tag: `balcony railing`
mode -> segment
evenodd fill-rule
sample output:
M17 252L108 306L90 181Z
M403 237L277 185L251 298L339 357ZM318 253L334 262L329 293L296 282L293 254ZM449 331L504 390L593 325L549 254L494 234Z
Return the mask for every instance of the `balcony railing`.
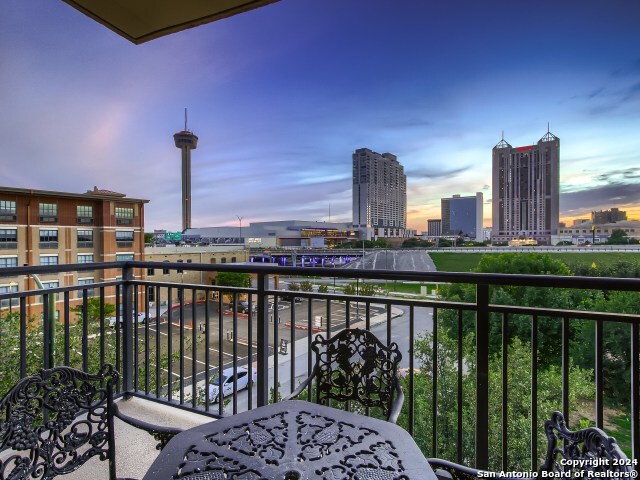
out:
M313 367L309 346L315 334L330 336L341 328L357 327L372 330L384 343L398 342L403 356L405 400L401 422L429 457L453 451L449 459L481 467L508 470L525 448L528 466L536 470L545 452L542 431L548 405L538 406L542 389L549 390L547 374L540 369L543 352L558 351L557 365L553 366L560 379L552 406L576 423L572 380L575 351L581 351L574 334L579 325L593 325L593 394L587 404L592 406L594 423L602 429L605 421L605 363L617 355L605 342L609 325L621 326L630 341L625 348L630 360L618 381L628 383L627 409L630 426L630 457L640 460L640 315L617 312L600 312L576 307L554 308L490 303L492 289L528 289L542 296L582 290L609 297L615 292L640 292L640 280L601 278L431 272L411 272L281 267L266 265L213 265L154 262L118 262L94 264L4 268L2 274L15 276L22 286L29 275L37 274L44 279L73 272L121 269L121 280L0 295L4 307L0 348L7 373L15 370L14 381L39 368L65 363L91 370L105 362L113 363L123 376L118 391L216 417L263 405L291 392ZM395 298L334 293L295 292L275 289L276 280L288 277L309 277L331 288L346 280L387 282L410 281L463 285L475 292L474 299L448 300ZM258 371L256 385L245 392L229 394L229 404L211 402L206 387L223 368L235 373L242 367L252 366ZM530 388L524 393L515 389L517 358L509 356L510 342L524 325L529 329L526 377ZM201 279L198 283L172 283L142 279L147 269L198 272ZM207 276L216 272L248 273L253 278L251 287L212 286ZM525 394L528 401L529 411L512 412L512 397ZM51 307L59 311L59 322L50 323ZM457 422L444 421L451 405ZM54 307L50 299L54 293L58 297ZM42 294L42 304L32 304ZM558 336L549 335L549 325Z

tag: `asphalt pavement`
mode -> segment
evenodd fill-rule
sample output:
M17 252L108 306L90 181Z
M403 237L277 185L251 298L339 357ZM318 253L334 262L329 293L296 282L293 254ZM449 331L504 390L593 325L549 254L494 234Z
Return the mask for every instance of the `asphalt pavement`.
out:
M378 250L366 252L365 256L342 267L345 269L367 269L382 270L405 271L418 271L431 272L436 271L434 263L426 252L418 250L401 250L381 249Z

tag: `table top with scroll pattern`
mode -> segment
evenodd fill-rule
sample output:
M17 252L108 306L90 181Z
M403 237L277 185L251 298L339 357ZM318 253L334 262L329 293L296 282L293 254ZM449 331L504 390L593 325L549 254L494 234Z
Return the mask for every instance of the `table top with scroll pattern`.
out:
M146 474L143 480L221 480L225 479L244 480L303 479L350 480L436 480L435 474L409 434L402 428L389 422L302 401L294 400L281 402L231 416L182 432L168 444Z

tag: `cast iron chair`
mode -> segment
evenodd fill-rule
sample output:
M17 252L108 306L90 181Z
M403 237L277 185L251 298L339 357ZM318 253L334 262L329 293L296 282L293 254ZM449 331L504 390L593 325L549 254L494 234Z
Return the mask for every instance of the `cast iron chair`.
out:
M592 427L576 431L572 431L567 428L563 415L559 412L554 412L550 420L545 421L545 432L549 441L545 461L539 470L547 472L607 472L632 472L632 463L619 447L614 437L609 436L599 428ZM558 446L559 440L562 446ZM573 462L582 460L585 462Z
M561 472L574 478L585 477L584 472L588 471L599 472L611 471L616 472L629 472L633 469L631 462L621 450L617 444L615 438L608 435L600 429L592 427L576 431L572 431L567 428L563 415L559 412L554 412L550 420L545 421L545 430L548 440L548 445L545 461L539 470L546 472L556 472L558 478ZM439 478L446 478L450 477L456 480L477 480L479 471L475 469L437 458L429 458L429 462ZM560 440L561 446L558 446Z
M396 423L403 403L404 397L397 375L398 367L401 357L398 346L395 342L386 347L369 331L358 329L345 329L326 341L320 334L316 336L311 345L316 357L316 363L309 377L289 396L285 400L293 399L300 396L309 386L315 394L316 403L327 404L330 399L342 402L354 401L367 408L379 408L391 423Z
M105 364L97 374L93 375L68 367L59 367L45 370L21 380L0 400L0 480L42 479L46 480L75 471L94 455L109 462L109 479L116 480L114 417L118 417L127 423L145 430L151 434L160 442L157 448L162 448L180 429L152 425L122 414L113 400L113 390L119 374L111 365Z

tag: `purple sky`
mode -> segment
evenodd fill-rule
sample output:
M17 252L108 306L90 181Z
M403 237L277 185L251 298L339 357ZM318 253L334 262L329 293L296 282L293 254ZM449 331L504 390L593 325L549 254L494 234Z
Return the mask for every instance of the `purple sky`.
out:
M192 157L193 226L238 225L237 214L244 222L283 219L329 220L351 221L351 152L360 147L397 154L408 176L409 227L425 230L427 218L440 218L440 197L484 191L486 202L491 200L491 150L504 131L505 139L514 146L533 144L545 134L548 121L561 142L561 218L587 216L591 210L619 206L640 220L640 3L634 0L496 1L460 0L432 2L421 0L284 0L264 8L136 46L60 1L5 0L0 8L0 185L77 192L100 187L151 200L146 209L146 230L181 228L180 155L171 135L183 128L183 107L189 107L189 126L200 139ZM490 224L490 204L485 205L486 225Z

